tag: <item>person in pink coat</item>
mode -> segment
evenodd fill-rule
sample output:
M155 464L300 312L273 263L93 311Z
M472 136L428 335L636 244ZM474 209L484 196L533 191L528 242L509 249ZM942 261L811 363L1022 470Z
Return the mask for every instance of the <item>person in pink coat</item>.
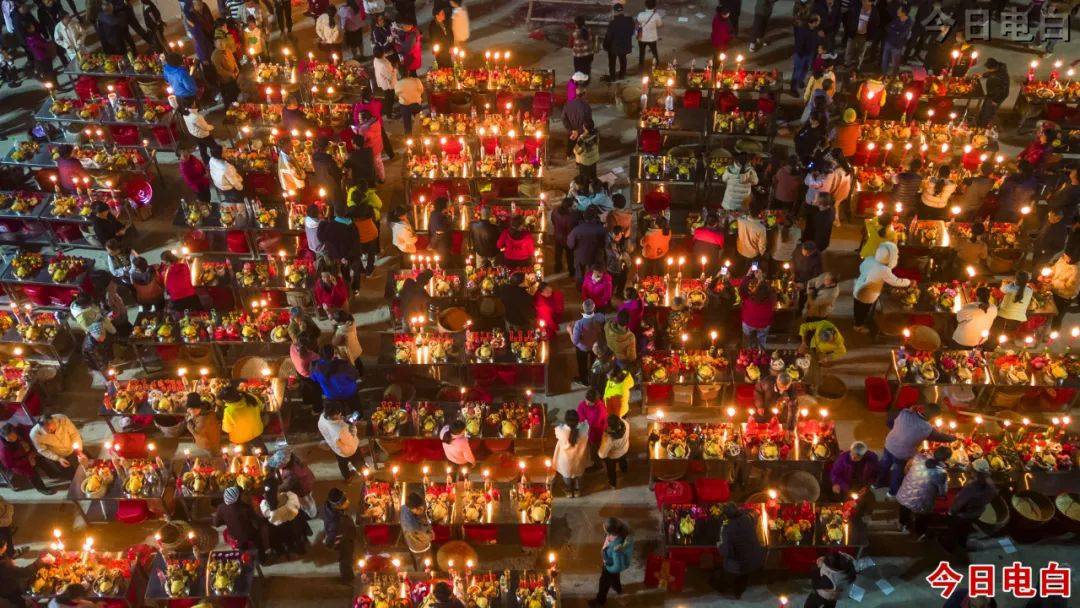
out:
M565 306L562 291L555 291L547 282L541 282L534 298L537 321L544 321L544 328L548 341L556 339Z
M593 300L597 309L607 309L611 303L612 293L612 279L611 275L603 271L602 267L598 265L593 265L590 271L583 280L581 288L582 300L589 299Z
M603 435L607 428L608 411L605 403L596 390L589 388L586 393L585 398L580 402L576 410L580 420L589 424L588 439L590 450L594 455L598 449Z

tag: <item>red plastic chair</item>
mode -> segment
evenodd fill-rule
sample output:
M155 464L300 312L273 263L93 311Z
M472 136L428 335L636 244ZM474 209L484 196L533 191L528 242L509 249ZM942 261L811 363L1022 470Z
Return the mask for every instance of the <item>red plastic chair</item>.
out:
M671 204L671 198L668 192L657 190L650 191L644 198L643 205L646 212L652 214L658 214L670 208Z
M920 392L917 388L910 386L901 386L898 392L896 400L896 407L899 409L905 409L918 403L920 399Z
M655 129L641 129L639 136L639 149L642 153L649 154L659 154L661 149L661 138L659 130Z
M739 99L732 91L723 91L718 96L716 102L716 107L719 112L728 113L737 110L739 107Z
M226 233L226 248L229 253L245 254L250 252L245 232L239 231L230 231Z
M677 504L691 504L695 502L693 486L686 482L680 481L673 481L669 482L657 482L654 486L654 495L656 499L658 509L663 509L664 505Z
M647 402L658 402L670 400L673 392L673 387L670 385L647 385L645 388L646 393L645 394Z
M700 90L696 89L687 90L683 97L683 107L687 109L694 109L699 108L701 104L702 94Z
M367 544L371 546L384 546L392 544L393 540L391 537L391 530L390 526L381 524L369 524L364 527L364 533Z
M482 544L493 544L497 542L498 527L493 524L470 524L463 526L463 534L466 540Z
M25 296L35 304L41 306L47 306L51 305L51 300L48 288L43 286L31 285L23 285L21 287Z
M698 502L719 503L726 502L730 496L730 487L726 479L719 478L700 477L693 482L694 491Z
M151 514L148 504L143 500L135 500L128 499L119 501L116 517L117 521L128 524L137 524L147 520Z
M116 80L111 83L114 87L115 91L120 98L127 99L131 99L135 98L132 87L131 81L128 79L119 79L121 80Z
M520 524L517 526L519 539L521 546L531 548L542 547L546 544L547 536L548 526L544 524Z
M86 101L101 96L96 79L89 76L80 76L73 87L77 97L81 100Z
M864 384L866 395L866 404L868 411L879 412L887 411L892 401L892 396L891 389L886 379L881 377L872 376L865 379Z
M441 92L429 94L429 103L438 113L448 113L450 108L449 99L449 93Z
M432 525L433 535L433 543L445 543L452 539L452 530L451 526L443 525Z

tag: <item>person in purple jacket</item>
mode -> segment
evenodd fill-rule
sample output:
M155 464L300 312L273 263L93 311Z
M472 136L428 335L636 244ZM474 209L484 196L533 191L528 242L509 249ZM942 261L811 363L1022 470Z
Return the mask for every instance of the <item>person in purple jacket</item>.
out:
M869 450L866 444L861 441L854 441L849 450L841 452L832 466L830 473L833 494L843 500L849 492L869 485L876 481L879 474L879 460L876 453Z
M876 488L888 485L890 497L894 497L903 479L906 464L918 451L923 441L942 442L950 443L955 441L955 437L937 431L929 420L937 416L940 409L936 404L914 405L914 406L900 411L892 421L891 430L886 436L883 456Z

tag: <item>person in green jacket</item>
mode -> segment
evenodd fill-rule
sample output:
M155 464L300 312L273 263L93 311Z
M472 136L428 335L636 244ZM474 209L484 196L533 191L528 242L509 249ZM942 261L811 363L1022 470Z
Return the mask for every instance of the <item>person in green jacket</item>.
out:
M629 568L633 553L633 542L628 524L614 517L607 519L604 526L606 537L601 551L602 567L599 581L598 592L595 598L588 601L588 607L593 608L606 605L608 592L613 589L621 595L623 591L619 574Z

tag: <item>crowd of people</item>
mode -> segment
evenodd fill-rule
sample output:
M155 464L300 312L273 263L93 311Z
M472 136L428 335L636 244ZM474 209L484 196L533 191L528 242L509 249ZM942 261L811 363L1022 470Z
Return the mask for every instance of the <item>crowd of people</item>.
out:
M840 296L839 273L827 271L826 257L839 255L832 231L844 222L862 222L852 296L854 331L876 337L875 311L887 286L905 289L915 280L901 269L898 225L916 217L972 221L971 237L954 245L956 260L944 271L957 278L988 273L988 221L1018 221L1032 236L1036 251L1006 283L996 304L984 286L956 314L952 345L971 349L1026 322L1033 275L1046 279L1058 308L1057 328L1080 294L1080 172L1065 172L1052 144L1059 134L1051 123L1040 127L1030 145L1006 164L985 161L973 172L950 160L904 159L885 194L886 209L861 219L856 155L865 116L860 93L866 74L885 78L908 62L957 76L976 74L984 85L976 125L991 128L1011 87L1006 66L992 57L980 65L960 26L936 40L925 19L943 6L935 0L913 2L797 0L793 8L793 52L789 92L799 105L786 125L793 143L766 154L737 151L722 172L717 190L684 243L673 224L670 195L653 193L636 202L598 176L600 128L593 116L592 62L598 46L608 54L608 81L623 80L636 42L639 74L672 52L659 46L666 16L655 0L631 17L618 1L602 37L579 16L570 33L572 67L560 119L577 175L549 212L555 276L537 284L527 280L538 244L520 216L499 226L484 207L464 230L470 253L514 270L506 284L470 305L476 328L534 329L542 321L549 340L571 343L582 400L553 426L551 461L570 499L587 492L590 470L614 489L629 472L630 418L643 357L675 345L691 317L686 300L676 296L664 323L649 315L636 279L664 273L674 254L699 260L710 285L705 314L719 321L723 344L763 348L777 339L777 275L791 271L799 353L813 352L823 366L834 365L848 350L835 309ZM298 258L311 261L315 277L309 310L293 306L287 332L299 393L346 484L331 488L321 503L315 497L315 474L288 447L271 453L266 483L255 491L227 487L212 520L237 546L255 549L263 563L293 559L309 550L313 536L309 521L322 519L324 545L338 554L341 580L352 581L357 533L345 485L371 462L370 445L358 429L374 407L359 396L366 370L351 301L384 258L404 264L418 253L451 259L453 220L448 197L435 197L422 239L410 208L391 200L385 187L396 142L388 121L400 117L405 138L425 104L424 70L452 63L451 49L470 42L470 18L464 0L436 0L424 35L413 0L307 1L319 56L366 61L369 42L373 79L353 108L351 148L343 162L335 158L329 138L316 140L307 169L282 150L275 172L283 193L317 193L329 210L307 206ZM223 152L227 136L211 117L219 101L226 107L246 97L239 81L250 59L269 56L276 29L278 45L294 45L292 5L286 0L219 0L215 11L202 0L180 2L184 29L194 48L194 67L164 40L166 26L153 0L91 0L81 12L70 0L2 0L4 26L28 59L24 73L54 83L56 60L65 66L86 48L91 28L105 53L126 54L143 48L164 54L163 74L190 141L177 159L188 197L239 202L250 184ZM953 441L934 427L937 405L921 403L892 414L880 454L859 440L838 455L825 484L832 498L857 500L855 519L869 517L876 487L898 506L899 526L922 540L937 534L945 549L963 553L974 521L997 492L982 458L945 515L933 510L944 491L948 447L923 454L923 441ZM86 335L80 347L86 366L103 378L124 359L132 329L129 309L188 311L214 308L185 257L166 250L156 265L134 249L137 233L100 204L93 209L92 230L108 259L69 306L74 324ZM0 465L44 494L56 492L46 480L68 481L88 451L75 424L64 414L50 414L29 427L9 423L0 428ZM214 455L224 443L262 449L267 416L253 397L231 385L220 392L221 415L195 393L188 395L182 422L196 448ZM724 560L712 580L717 589L739 598L764 564L764 551L749 512L727 503L720 547ZM597 594L589 605L604 605L633 559L633 535L626 521L606 520ZM799 392L789 373L778 370L759 379L754 391L755 416L775 415L788 430L795 425ZM818 561L806 606L834 606L855 573L851 559L837 552ZM399 322L431 314L427 271L399 284L389 272L385 294ZM434 537L421 494L408 493L398 518L417 569L430 554ZM716 9L710 34L711 48L724 53L740 39L741 2L724 0ZM478 464L462 420L452 420L438 431L446 461L465 468ZM776 41L772 0L756 0L747 40L751 54ZM88 175L66 146L57 160L60 188L74 192ZM313 127L296 95L283 98L282 129L304 131ZM11 509L0 500L0 553L12 556ZM8 47L0 75L14 84L21 78ZM1045 199L1045 222L1022 223L1033 205ZM758 217L764 209L782 212L783 222L774 229ZM568 320L566 294L580 295L580 316ZM436 606L456 605L447 587L435 586Z

